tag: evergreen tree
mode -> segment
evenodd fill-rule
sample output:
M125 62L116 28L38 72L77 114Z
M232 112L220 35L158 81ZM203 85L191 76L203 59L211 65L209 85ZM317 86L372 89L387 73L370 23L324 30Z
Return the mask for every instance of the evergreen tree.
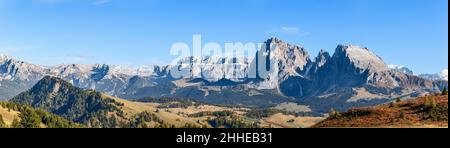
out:
M448 91L447 88L444 88L442 91L442 95L448 95Z
M403 119L405 118L405 112L404 111L400 111L400 118Z
M0 128L5 128L6 126L6 124L3 119L2 115L0 115Z
M19 121L20 120L14 119L11 126L13 128L23 128L23 127Z
M36 112L30 109L26 108L25 110L21 112L19 116L21 120L20 123L24 128L39 128L40 126L41 121L40 117L36 114Z

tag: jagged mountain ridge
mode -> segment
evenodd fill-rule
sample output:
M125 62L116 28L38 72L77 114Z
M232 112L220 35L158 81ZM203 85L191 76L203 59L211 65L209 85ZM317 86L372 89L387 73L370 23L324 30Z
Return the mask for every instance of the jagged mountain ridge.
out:
M403 73L411 75L414 75L414 72L410 69L407 67L403 65L397 65L391 64L387 66L389 67L389 68L393 70L396 70Z
M30 88L45 76L53 76L61 78L79 87L89 89L93 89L111 94L117 94L125 89L123 88L129 80L129 79L136 75L143 76L148 76L153 74L153 72L148 70L136 69L126 67L114 66L102 64L87 65L79 64L60 65L51 67L36 65L17 60L9 56L2 55L0 58L0 98L5 99L11 98L21 92L25 91Z
M448 69L445 69L440 72L436 74L424 74L418 75L421 77L429 80L436 81L448 81Z
M153 71L146 75L139 75L121 72L130 70L114 70L113 66L103 65L88 66L84 65L66 65L55 68L38 68L37 73L32 69L30 73L35 73L32 78L47 75L56 76L68 81L81 88L94 89L115 96L130 99L135 99L145 97L167 97L195 99L211 103L234 105L269 106L287 102L296 102L309 105L314 109L325 112L336 106L343 106L342 110L355 105L366 105L382 103L387 99L402 97L413 97L428 93L436 92L447 86L448 82L435 82L397 71L389 69L382 59L368 49L355 46L339 45L333 55L322 50L313 61L304 48L286 43L276 38L265 41L267 47L274 43L279 49L264 48L256 53L256 58L252 59L205 57L188 57L180 61L183 65L155 66ZM9 74L11 78L6 82L0 80L0 84L4 85L8 82L13 82L23 86L19 88L29 88L39 79L23 78L14 78L21 75L10 75L16 66L11 66L11 62L2 62L2 76L4 80ZM258 59L266 58L274 70L268 73L266 78L251 78L241 77L246 73L253 73L259 63ZM177 78L172 77L173 70L185 70L185 77ZM216 64L223 64L227 62L227 66L218 68ZM19 68L17 73L24 73L26 68ZM10 67L8 71L3 67ZM26 83L20 80L28 80ZM5 88L0 87L0 91Z
M242 111L243 108L234 108L209 105L194 101L186 100L170 99L166 98L162 99L146 98L135 101L126 100L114 97L92 90L87 90L76 87L60 78L46 76L29 90L18 95L9 101L4 103L18 105L50 112L70 121L76 123L79 127L98 128L193 128L201 128L215 127L215 124L210 123L211 118L201 118L213 112L220 114L226 112L234 115L238 115L238 111ZM13 114L17 115L17 113L2 109L2 102L0 102L0 115L6 115L10 124ZM254 127L258 126L251 120L241 121L241 126L250 126ZM48 121L47 117L44 121ZM50 122L55 121L50 119Z

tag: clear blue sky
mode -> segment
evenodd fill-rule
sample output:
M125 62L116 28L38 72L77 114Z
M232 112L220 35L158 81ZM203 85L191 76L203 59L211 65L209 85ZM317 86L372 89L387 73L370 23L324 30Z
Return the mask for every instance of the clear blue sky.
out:
M0 0L0 53L5 53L29 62L47 65L53 65L63 63L102 63L120 65L160 64L170 62L173 57L169 55L169 49L174 42L192 42L192 34L201 34L204 42L214 41L219 43L232 42L261 42L274 35L289 42L304 46L314 58L320 49L324 49L332 53L338 44L353 44L368 47L379 55L389 64L399 64L408 66L418 73L434 73L448 67L448 0L442 0Z

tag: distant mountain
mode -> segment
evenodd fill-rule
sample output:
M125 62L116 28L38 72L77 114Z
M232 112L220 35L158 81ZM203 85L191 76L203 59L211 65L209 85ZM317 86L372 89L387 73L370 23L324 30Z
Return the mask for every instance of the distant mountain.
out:
M329 118L312 127L318 128L349 127L353 128L368 127L428 127L426 128L435 127L448 127L448 95L443 96L429 96L398 102L391 102L393 103L373 107L357 108L342 113L336 112L331 112Z
M49 71L45 67L32 64L16 60L9 56L4 55L0 55L0 100L9 99L33 86L36 82L42 78L44 73L46 73Z
M42 78L48 75L60 78L78 87L85 89L92 89L116 97L128 99L137 99L146 97L163 98L193 99L208 103L216 104L261 107L272 107L282 103L291 102L309 106L315 112L327 112L331 109L344 110L357 106L374 105L387 102L395 98L411 98L439 91L448 86L448 82L430 80L409 74L407 71L393 70L378 56L366 48L350 45L339 45L333 55L323 50L313 60L307 51L302 47L284 42L276 37L266 41L262 49L256 53L255 58L187 57L181 60L176 65L156 66L142 70L106 65L65 65L50 67L41 66L25 63L6 56L0 59L0 98L11 98L21 92L30 88ZM264 73L256 68L261 64L267 67L271 67L272 71L263 74L268 77L246 77L247 73L260 75ZM182 77L173 77L176 71ZM279 48L267 48L274 44ZM265 59L267 63L260 63Z
M110 98L104 96L100 93L93 91L88 91L75 87L61 79L48 76L46 76L35 85L34 87L27 91L22 93L10 100L10 102L20 104L27 105L54 113L63 117L68 120L89 125L93 127L113 127L112 124L116 124L111 116L118 118L124 116L119 108L121 104Z
M143 76L149 76L153 74L153 70L150 70L146 67L133 68L121 66L100 65L102 64L86 65L76 64L53 66L51 67L36 65L17 60L9 56L2 55L0 58L0 100L9 99L30 88L45 76L52 76L61 78L79 87L89 89L93 89L111 94L122 94L126 88L129 79L136 75Z
M432 81L448 81L448 69L445 69L440 72L435 74L419 74L418 76L425 79ZM403 73L411 75L415 75L413 71L407 67L402 65L396 65L392 64L388 67L392 70L398 71Z
M85 127L106 128L169 128L174 127L178 128L189 127L212 127L208 122L211 118L207 118L198 119L189 117L190 113L194 114L204 112L221 112L225 111L232 112L236 109L198 104L197 107L195 102L187 101L181 102L174 99L167 102L157 102L151 103L133 102L113 97L91 90L86 90L78 88L67 82L59 78L46 76L28 91L22 93L10 100L7 104L17 104L23 106L30 106L36 109L47 111L60 116L65 119L77 123L81 126ZM0 113L4 114L2 108L0 108ZM151 101L154 99L147 99Z
M414 72L412 70L405 66L401 65L396 65L390 64L392 65L388 65L389 68L393 70L396 70L403 73L411 75L414 75Z
M429 80L436 81L448 81L448 69L446 69L442 70L440 73L434 74L426 74L418 75L421 77Z

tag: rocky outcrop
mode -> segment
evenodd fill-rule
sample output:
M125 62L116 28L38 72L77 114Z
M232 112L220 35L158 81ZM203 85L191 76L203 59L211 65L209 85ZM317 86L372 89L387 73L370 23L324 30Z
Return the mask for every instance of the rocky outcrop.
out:
M389 68L381 58L366 48L350 45L339 45L333 55L323 50L313 60L304 48L284 42L276 38L268 39L254 58L206 57L187 57L180 60L176 65L155 66L150 70L134 69L108 65L79 65L75 64L50 67L35 65L15 60L7 56L0 56L0 97L10 98L17 94L30 88L44 76L49 75L61 78L80 88L97 90L111 95L129 99L136 99L144 97L166 97L196 99L209 103L233 105L268 106L286 102L295 102L310 105L312 109L325 112L332 108L337 109L344 109L361 105L369 105L383 103L390 99L414 97L430 93L438 92L443 88L448 86L448 81L434 81L426 79Z

